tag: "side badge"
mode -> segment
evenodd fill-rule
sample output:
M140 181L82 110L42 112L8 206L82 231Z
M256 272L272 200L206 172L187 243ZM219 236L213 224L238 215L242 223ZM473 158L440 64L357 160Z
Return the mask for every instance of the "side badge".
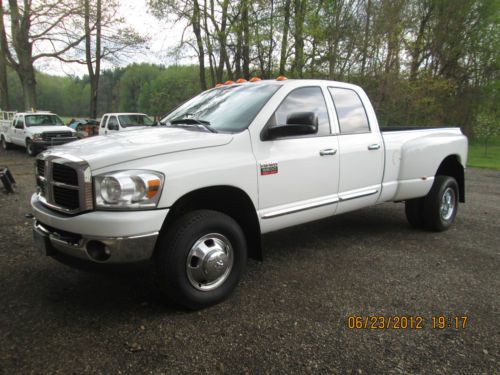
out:
M260 164L260 169L261 175L265 175L276 174L278 173L278 163L274 163L266 163Z

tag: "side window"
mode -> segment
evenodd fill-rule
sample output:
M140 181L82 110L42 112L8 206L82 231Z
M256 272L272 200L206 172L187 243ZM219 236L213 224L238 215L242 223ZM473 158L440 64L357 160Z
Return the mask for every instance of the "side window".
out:
M102 118L100 125L101 128L105 128L106 126L107 121L108 117L106 116Z
M356 92L350 89L338 88L331 88L330 86L329 90L333 100L336 110L340 128L340 133L344 134L365 133L370 132L369 122L364 107L360 98Z
M316 135L330 135L330 127L326 105L326 103L321 88L316 86L317 87L304 87L293 90L283 101L275 112L268 121L267 126L271 127L281 125L287 125L287 119L293 114L303 112L313 112L318 120L318 131Z
M15 122L15 128L19 129L23 129L24 127L24 121L22 117L19 117Z
M108 121L107 126L109 130L119 130L119 127L118 122L115 116L110 116Z

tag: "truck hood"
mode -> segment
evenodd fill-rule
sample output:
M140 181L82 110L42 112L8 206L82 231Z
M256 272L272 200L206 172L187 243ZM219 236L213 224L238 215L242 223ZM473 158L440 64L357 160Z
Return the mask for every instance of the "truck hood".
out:
M69 159L73 156L87 161L93 170L116 164L143 158L165 154L202 148L219 146L229 143L234 137L230 134L224 134L193 131L177 128L163 128L148 129L125 132L119 132L109 135L92 137L68 143L64 145L52 148L43 154L56 154L62 157L66 155Z
M51 125L53 126L48 125L50 126L33 126L28 128L32 134L39 134L45 132L58 132L65 131L73 133L75 132L74 130L67 126L59 126Z

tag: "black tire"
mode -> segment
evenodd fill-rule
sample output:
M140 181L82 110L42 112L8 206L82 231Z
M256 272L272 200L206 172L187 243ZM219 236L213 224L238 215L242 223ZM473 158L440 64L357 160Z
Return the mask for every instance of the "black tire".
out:
M7 142L3 136L1 138L2 148L5 150L7 150L11 149L11 143Z
M157 243L155 254L153 260L155 282L158 287L169 299L186 308L195 310L215 304L226 298L235 288L245 267L247 256L247 248L244 234L237 222L229 216L217 211L205 210L196 210L183 215L161 233ZM188 277L188 257L196 246L206 235L219 234L228 241L232 249L232 266L224 281L210 290L199 290L204 286L200 283L198 287L194 286L193 280Z
M425 226L429 229L435 231L446 231L453 223L457 213L459 192L457 181L452 177L439 175L436 176L432 187L428 195L424 198L423 211ZM444 197L449 198L451 206L443 203ZM446 209L447 206L451 208Z
M405 211L406 217L411 226L418 229L421 229L425 227L424 212L424 198L418 198L405 201Z
M35 148L32 141L30 139L26 139L26 150L28 155L31 156L36 156L36 153Z

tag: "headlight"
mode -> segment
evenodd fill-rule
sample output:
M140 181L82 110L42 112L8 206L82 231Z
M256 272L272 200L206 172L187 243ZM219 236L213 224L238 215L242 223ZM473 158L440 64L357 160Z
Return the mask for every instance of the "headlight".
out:
M42 134L34 134L33 137L33 141L39 141L43 140Z
M162 174L157 172L145 170L131 170L108 173L94 177L94 185L97 208L114 209L116 210L151 209L157 206L162 191L164 178Z

